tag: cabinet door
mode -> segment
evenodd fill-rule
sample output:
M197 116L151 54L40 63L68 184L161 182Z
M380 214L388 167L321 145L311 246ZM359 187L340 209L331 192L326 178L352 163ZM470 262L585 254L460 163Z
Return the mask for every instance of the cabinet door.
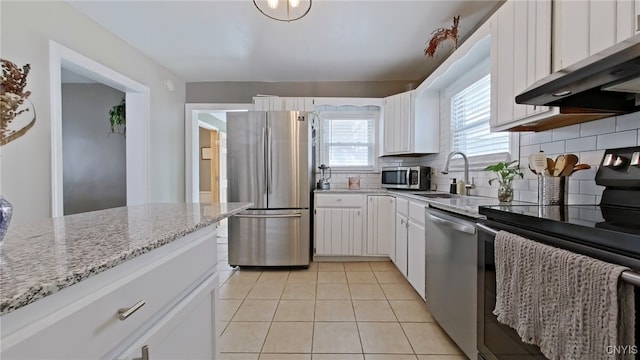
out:
M367 207L367 222L366 253L369 255L390 255L392 241L395 236L395 199L391 196L368 196Z
M492 66L491 89L492 93L491 102L491 107L492 113L491 122L493 127L498 126L513 121L514 87L513 89L514 57L514 1L507 1L498 10L491 20L491 40L492 44L491 49Z
M616 25L617 9L617 3L621 1L611 1L591 0L588 5L589 9L589 50L588 54L592 55L605 49L615 44L616 42L617 29Z
M408 221L406 217L398 214L396 216L396 233L395 240L396 238L395 249L395 262L396 266L403 275L407 278L407 250L408 252L407 243L407 231Z
M217 295L217 273L206 280L184 299L169 311L144 333L120 355L114 357L119 360L144 359L143 351L148 351L148 359L217 359L219 355L217 323L216 299Z
M362 209L344 208L316 208L315 227L315 231L316 237L315 241L316 255L350 256L363 254L363 218Z
M425 227L410 220L408 228L407 247L408 251L407 268L407 277L410 283L413 287L424 300L425 296L425 284L426 244Z
M586 58L589 54L589 1L557 0L553 2L554 10L554 65L553 70L556 71L567 67L582 59Z
M254 110L257 111L267 111L269 107L269 98L265 97L255 97L253 98L254 106Z
M393 96L385 98L384 104L384 116L383 139L383 154L391 154L394 150L394 136L396 130L394 124L395 118L395 104Z
M413 120L412 114L411 97L411 92L406 92L399 95L399 102L401 110L399 129L399 135L396 139L398 146L398 150L402 152L412 152L412 142L413 136L411 124Z

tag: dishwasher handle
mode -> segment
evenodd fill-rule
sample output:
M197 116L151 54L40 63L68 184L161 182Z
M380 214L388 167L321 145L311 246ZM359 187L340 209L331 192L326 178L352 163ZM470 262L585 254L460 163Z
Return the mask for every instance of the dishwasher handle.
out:
M427 212L428 219L437 224L447 226L457 231L465 233L472 235L476 234L476 229L475 224L471 225L469 223L452 219L446 219Z

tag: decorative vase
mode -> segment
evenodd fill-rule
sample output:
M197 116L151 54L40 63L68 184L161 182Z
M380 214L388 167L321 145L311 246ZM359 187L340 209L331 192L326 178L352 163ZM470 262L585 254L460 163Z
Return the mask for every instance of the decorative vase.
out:
M13 206L0 194L0 243L4 238L10 223L12 215L13 210Z
M502 203L507 203L512 201L513 199L513 187L511 182L501 182L499 183L498 194L498 200Z

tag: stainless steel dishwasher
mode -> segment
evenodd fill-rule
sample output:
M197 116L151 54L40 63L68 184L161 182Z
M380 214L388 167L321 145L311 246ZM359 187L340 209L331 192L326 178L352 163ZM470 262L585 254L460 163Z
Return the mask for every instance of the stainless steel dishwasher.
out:
M477 240L475 219L428 207L426 217L426 301L433 316L439 324L451 338L470 359L477 359Z

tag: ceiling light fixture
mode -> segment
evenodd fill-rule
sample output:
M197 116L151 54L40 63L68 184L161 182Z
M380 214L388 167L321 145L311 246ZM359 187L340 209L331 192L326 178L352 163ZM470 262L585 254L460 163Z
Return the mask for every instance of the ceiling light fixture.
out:
M311 8L312 0L253 0L255 7L264 15L274 20L285 22L289 22L299 20L308 14Z

